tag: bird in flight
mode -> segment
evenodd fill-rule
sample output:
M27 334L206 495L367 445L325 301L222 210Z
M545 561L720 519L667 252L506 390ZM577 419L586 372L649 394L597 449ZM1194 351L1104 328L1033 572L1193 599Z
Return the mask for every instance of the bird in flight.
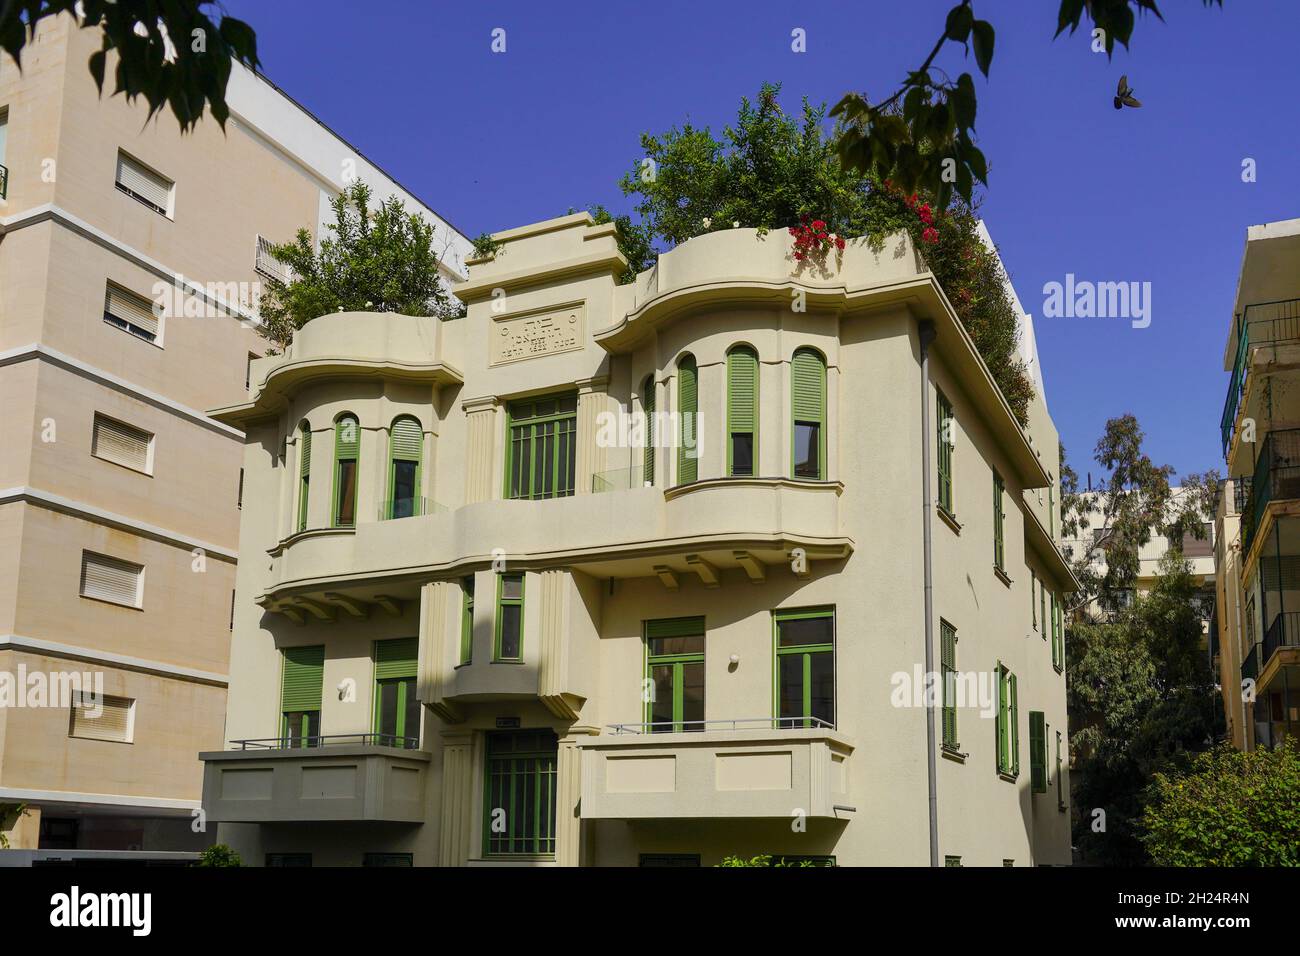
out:
M1119 81L1116 94L1113 101L1114 109L1119 110L1126 106L1134 108L1139 108L1142 104L1137 99L1133 97L1133 90L1128 84L1127 75L1122 75Z

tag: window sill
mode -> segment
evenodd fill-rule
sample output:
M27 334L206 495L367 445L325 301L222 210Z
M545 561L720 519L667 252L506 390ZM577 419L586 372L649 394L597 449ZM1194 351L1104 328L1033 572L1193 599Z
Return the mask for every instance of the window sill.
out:
M522 665L526 662L521 659L493 659L488 663L493 664Z
M941 505L937 505L936 510L941 519L948 525L955 534L960 535L962 526L955 516Z
M1013 581L1005 571L995 565L994 570L995 576L1008 588L1012 587Z
M1057 674L1063 674L1063 667L1057 664L1053 664L1053 668Z
M1063 803L1058 803L1058 811L1062 813L1068 812L1068 806Z
M1018 779L1018 773L1011 773L1004 770L999 770L998 775L1000 779L1010 783L1015 783Z
M946 745L941 746L941 753L945 758L964 765L969 754L960 751L957 748Z

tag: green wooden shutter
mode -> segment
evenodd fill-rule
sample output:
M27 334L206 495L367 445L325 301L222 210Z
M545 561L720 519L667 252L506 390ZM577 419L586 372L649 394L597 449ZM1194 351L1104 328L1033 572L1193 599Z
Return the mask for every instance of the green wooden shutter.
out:
M1045 716L1043 712L1037 711L1031 711L1029 717L1031 769L1031 787L1034 792L1046 792L1047 787L1046 772L1046 751Z
M793 354L791 365L791 435L797 422L815 423L818 427L819 441L819 479L825 478L826 462L825 450L826 444L825 408L826 402L826 370L825 363L820 354L813 350L800 348Z
M1000 772L1004 772L1008 769L1006 756L1008 751L1007 743L1008 739L1008 707L1009 703L1007 675L1005 669L999 664L995 672L998 676L999 702L996 723L997 751L997 767Z
M354 460L359 457L360 429L356 418L346 414L336 422L336 459L343 460L349 459Z
M399 418L392 425L390 436L391 458L398 460L420 462L422 458L423 432L419 423L411 418Z
M941 621L941 662L942 698L942 722L943 742L945 746L955 748L957 744L955 681L956 674L955 657L956 632L948 622Z
M300 472L298 514L298 531L306 530L308 516L311 461L312 434L308 425L304 422L300 427Z
M1010 703L1010 729L1011 753L1011 771L1012 775L1018 775L1020 767L1019 763L1018 712L1017 678L1013 673L1008 676Z
M415 637L378 641L374 645L375 680L415 677L417 672L418 643Z
M998 569L1005 570L1004 557L1004 543L1003 524L1004 516L1003 507L1004 483L1001 475L994 471L993 476L993 510L994 532L994 555L995 565Z
M731 436L737 434L749 434L754 436L753 466L756 474L758 465L757 436L758 360L753 350L747 347L736 347L727 354L728 393L727 397L728 461L728 472L731 473L733 466L731 459Z
M698 430L697 425L698 403L698 372L694 357L686 356L679 364L678 405L680 436L678 451L678 485L697 481L698 469Z
M283 648L283 660L281 710L285 712L319 710L321 706L323 675L323 645L305 647Z
M642 484L653 484L655 479L655 419L656 393L654 375L647 377L643 386L642 404L646 419L645 440L643 455L643 467Z
M936 389L937 399L937 463L940 507L949 513L953 514L952 489L952 447L949 422L952 418L952 406L944 394Z
M653 639L692 636L697 636L705 633L705 618L701 616L651 620L644 623L646 639Z

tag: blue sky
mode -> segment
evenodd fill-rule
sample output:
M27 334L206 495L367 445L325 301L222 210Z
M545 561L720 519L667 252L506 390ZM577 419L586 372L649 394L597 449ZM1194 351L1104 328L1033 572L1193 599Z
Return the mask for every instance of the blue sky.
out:
M998 35L991 79L977 78L979 142L992 167L982 210L1026 310L1034 315L1050 407L1079 476L1098 471L1090 455L1108 417L1132 411L1147 431L1149 453L1183 473L1219 466L1218 423L1227 384L1221 361L1247 225L1300 216L1295 61L1300 5L1286 0L1226 0L1224 9L1203 9L1200 0L1160 0L1167 21L1140 20L1130 51L1094 55L1083 32L1052 41L1057 0L976 0L976 16L992 20ZM787 111L803 97L832 103L851 87L879 98L928 53L954 0L775 3L767 0L444 4L398 0L225 0L229 11L253 24L267 75L471 237L601 202L618 212L629 208L616 182L638 157L639 135L686 121L721 128L764 81L781 82ZM1151 282L1151 325L1137 330L1125 319L1043 318L1043 286L1068 274L1092 281ZM1143 109L1115 112L1111 98L1120 73L1127 73ZM955 73L976 68L953 46L937 63ZM807 53L792 53L790 35L796 26L807 31ZM491 53L491 30L506 29L506 54ZM1242 160L1257 162L1257 182L1242 183Z

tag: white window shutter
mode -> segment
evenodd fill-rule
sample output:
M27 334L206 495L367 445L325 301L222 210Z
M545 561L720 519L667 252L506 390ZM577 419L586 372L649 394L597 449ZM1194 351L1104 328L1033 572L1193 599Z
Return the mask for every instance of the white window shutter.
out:
M131 742L132 734L132 708L134 703L133 699L103 695L98 697L81 691L72 702L69 736L106 741Z
M82 559L80 592L82 596L131 607L141 607L144 566L83 550Z
M170 214L170 203L173 183L149 169L142 164L123 153L118 153L117 184L138 198L155 207L166 214Z
M153 436L149 433L106 417L96 414L94 418L92 444L92 454L104 459L147 474L151 469L151 445Z

